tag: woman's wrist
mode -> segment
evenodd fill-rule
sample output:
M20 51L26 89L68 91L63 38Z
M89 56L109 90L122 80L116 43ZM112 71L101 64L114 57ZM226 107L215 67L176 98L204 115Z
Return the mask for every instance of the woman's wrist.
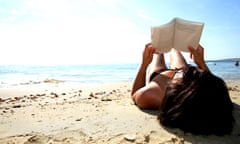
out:
M149 64L143 62L141 65L141 69L142 69L146 70Z
M204 70L209 70L205 62L200 62L202 63L197 64L199 68L203 69Z

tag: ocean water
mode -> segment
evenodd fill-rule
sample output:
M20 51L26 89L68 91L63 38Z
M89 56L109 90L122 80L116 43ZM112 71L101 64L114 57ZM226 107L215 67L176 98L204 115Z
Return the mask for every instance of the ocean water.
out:
M36 84L42 84L46 80L52 79L66 81L63 83L67 84L71 83L72 84L83 85L90 84L107 83L116 82L133 81L138 70L139 64L108 64L104 65L83 65L47 66L20 66L18 65L0 66L0 87L19 85ZM240 80L240 67L236 67L233 62L208 62L207 64L211 71L216 75L222 78L226 81L235 81Z
M72 65L50 66L21 66L17 65L4 66L0 66L0 87L15 85L36 84L40 84L47 80L51 80L51 79L64 81L64 83L71 84L83 85L88 84L94 84L105 83L118 82L131 81L136 73L138 66L137 64L108 64L104 65Z

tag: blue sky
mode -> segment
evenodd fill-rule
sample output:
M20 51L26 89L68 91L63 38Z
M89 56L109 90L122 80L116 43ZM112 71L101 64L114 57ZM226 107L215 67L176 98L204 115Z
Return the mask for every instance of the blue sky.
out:
M240 37L240 2L233 0L202 0L200 1L190 0L96 0L0 0L0 64L39 64L44 65L104 63L136 63L140 62L143 48L146 43L150 42L150 27L163 24L168 22L175 17L201 22L205 23L200 43L205 47L205 59L209 60L236 57L240 57L240 51L239 47Z

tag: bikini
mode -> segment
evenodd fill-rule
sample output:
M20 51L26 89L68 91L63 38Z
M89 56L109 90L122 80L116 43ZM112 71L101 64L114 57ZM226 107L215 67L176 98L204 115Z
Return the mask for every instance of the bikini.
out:
M149 80L151 81L157 76L160 74L160 76L162 72L169 71L173 71L174 72L173 77L178 73L182 73L183 72L183 68L176 68L174 69L163 69L158 72L153 72L151 75Z

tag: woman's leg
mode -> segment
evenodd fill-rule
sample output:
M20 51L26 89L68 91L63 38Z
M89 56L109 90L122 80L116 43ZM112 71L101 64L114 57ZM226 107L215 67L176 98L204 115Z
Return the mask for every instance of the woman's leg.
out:
M163 70L167 69L164 57L164 54L154 54L154 56L149 70L148 77L148 82L149 82L151 75L155 72L161 72Z
M184 58L182 54L177 50L173 48L170 53L170 68L173 69L174 69L178 68L176 69L182 68L188 65L187 64L187 63Z

